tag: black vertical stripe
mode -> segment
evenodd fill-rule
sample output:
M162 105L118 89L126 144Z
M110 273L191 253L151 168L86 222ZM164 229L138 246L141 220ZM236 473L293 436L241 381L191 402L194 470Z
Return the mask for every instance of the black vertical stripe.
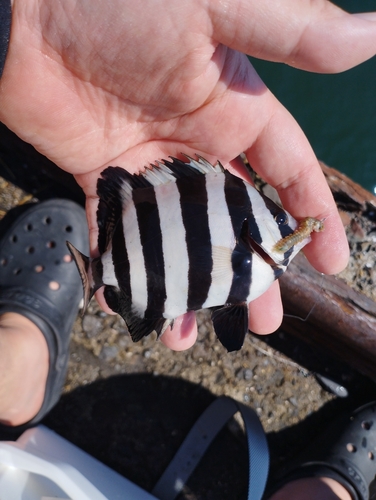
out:
M244 220L248 218L249 230L250 236L259 244L261 243L262 239L254 216L250 199L245 185L243 180L226 171L225 176L225 195L228 208L234 231L235 236L238 240L243 227Z
M250 231L250 227L253 227L252 236L253 239L261 241L261 236L257 224L253 215L251 202L245 185L243 180L226 171L225 176L225 196L233 228L237 243L231 257L233 273L233 278L229 294L227 300L227 304L237 304L245 301L249 294L252 281L252 249L249 243Z
M208 198L206 188L206 182L207 176L202 175L196 177L177 179L177 186L180 194L180 198L183 222L186 234L186 241L189 261L188 284L187 310L195 310L200 309L207 298L211 283L211 274L213 266L212 250L208 216Z
M130 267L127 249L125 242L123 225L122 218L120 217L114 231L112 243L112 257L116 278L121 289L130 301L132 297L130 279Z
M281 239L287 236L293 232L293 229L287 224L288 218L286 212L269 198L261 193L260 194L264 201L265 205L275 219L277 225L281 235Z
M159 213L154 188L150 187L151 188L137 189L133 191L133 201L135 205L137 216L141 242L144 256L148 295L147 300L147 307L145 313L145 318L154 318L163 314L166 297L165 276L165 270Z
M270 199L261 193L260 193L264 201L265 205L273 216L275 220L282 238L283 238L293 233L294 231L288 223L287 224L288 218L287 213L281 207L276 204ZM289 261L288 259L294 251L294 247L291 248L284 253L284 258L283 265L288 265Z
M229 294L227 300L227 304L238 304L246 301L249 294L252 281L253 252L251 246L247 243L248 237L248 223L245 219L239 240L235 247L231 257L233 273L233 278Z

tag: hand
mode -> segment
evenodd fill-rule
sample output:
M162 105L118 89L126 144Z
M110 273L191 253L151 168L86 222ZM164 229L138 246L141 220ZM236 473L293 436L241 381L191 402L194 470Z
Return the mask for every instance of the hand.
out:
M133 173L156 159L185 152L189 154L200 153L209 160L220 160L227 167L240 152L245 151L250 162L260 175L277 189L286 209L297 218L308 216L326 219L324 233L315 234L305 254L319 272L336 273L345 266L348 258L348 246L334 202L317 161L302 131L290 115L265 87L244 53L268 60L284 62L298 68L318 72L339 72L358 64L376 54L376 19L374 14L350 15L324 0L313 2L301 0L234 0L230 2L186 0L175 2L167 0L70 0L58 1L14 0L11 42L0 88L0 119L10 128L65 170L74 174L87 195L87 208L93 252L96 246L96 180L107 165L120 165ZM250 328L259 333L273 332L280 324L283 312L276 283L268 292L250 305ZM164 342L173 349L185 349L195 341L195 322L191 313L178 320L174 329L163 336Z

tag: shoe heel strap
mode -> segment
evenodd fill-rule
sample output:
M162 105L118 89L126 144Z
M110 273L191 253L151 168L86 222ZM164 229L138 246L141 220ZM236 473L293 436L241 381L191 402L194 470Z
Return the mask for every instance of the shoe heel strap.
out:
M182 489L207 449L219 432L234 414L239 411L243 419L246 431L249 457L249 471L248 500L261 500L264 491L267 479L269 467L269 452L266 437L261 424L255 412L250 408L228 397L220 397L213 402L203 413L196 422L188 434L172 460L153 489L152 494L161 500L174 500Z

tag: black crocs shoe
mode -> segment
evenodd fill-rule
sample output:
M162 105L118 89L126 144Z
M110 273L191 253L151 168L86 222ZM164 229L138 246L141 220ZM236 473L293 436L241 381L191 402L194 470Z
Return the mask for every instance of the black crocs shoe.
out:
M66 245L66 240L70 241L84 253L88 252L88 230L84 208L69 200L52 199L39 203L23 205L11 210L0 223L0 314L8 312L16 312L28 318L39 327L45 337L49 349L50 363L43 405L37 415L25 425L13 427L1 425L1 430L6 429L16 434L33 425L37 424L56 403L60 396L66 373L69 353L69 339L73 324L77 316L79 305L82 298L82 289L81 280Z
M370 485L374 483L376 472L376 401L361 407L352 413L348 413L335 420L326 430L323 434L319 435L313 444L303 453L294 466L290 467L288 472L284 472L280 478L274 478L272 489L268 489L266 499L286 484L298 479L313 477L325 477L334 479L345 487L350 494L353 500L370 500Z

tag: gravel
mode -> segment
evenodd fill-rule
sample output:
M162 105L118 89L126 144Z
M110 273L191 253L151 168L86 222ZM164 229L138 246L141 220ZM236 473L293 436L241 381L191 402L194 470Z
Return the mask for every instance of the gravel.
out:
M150 490L196 419L215 396L227 395L252 407L257 413L268 436L271 453L272 472L306 445L331 417L376 395L374 385L348 368L327 357L325 353L315 351L280 331L265 339L249 334L241 351L228 354L215 336L208 312L198 311L199 335L196 344L185 352L171 352L153 335L133 344L121 317L103 314L93 299L84 317L78 316L73 328L68 371L63 396L44 423L144 488ZM179 499L246 499L248 467L245 441L239 419L235 419L219 436ZM0 209L5 213L10 207L32 198L0 177ZM376 246L373 240L364 249L364 238L352 244L354 250L347 277L350 282L358 271L354 263ZM323 378L318 380L316 373L332 378L344 386L348 396L343 398L334 395ZM374 272L372 260L361 261L363 288ZM360 229L355 233L364 236Z

